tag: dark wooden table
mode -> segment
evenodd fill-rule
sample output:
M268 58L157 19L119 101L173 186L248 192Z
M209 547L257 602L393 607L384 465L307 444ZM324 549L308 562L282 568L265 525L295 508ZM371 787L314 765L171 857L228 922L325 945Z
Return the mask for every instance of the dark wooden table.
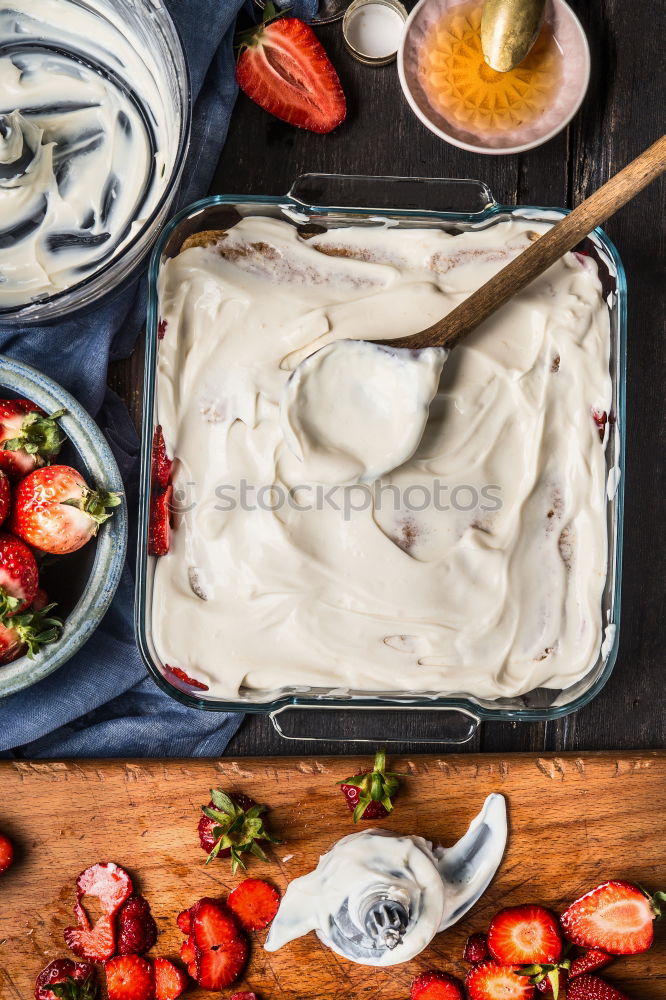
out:
M518 156L482 156L455 149L428 132L411 112L402 95L395 65L374 69L357 64L343 47L339 22L319 29L319 34L340 74L349 102L348 120L330 136L318 136L288 127L270 118L241 94L211 192L283 195L299 173L311 171L437 177L467 177L485 179L499 202L559 206L574 206L665 131L664 96L666 89L666 6L662 0L574 0L572 4L582 21L592 48L592 81L582 108L568 129L541 148ZM630 296L625 553L620 651L613 677L595 701L576 714L552 723L510 724L486 723L464 749L471 751L550 751L596 749L659 748L665 745L666 617L666 548L662 535L666 489L665 338L666 294L665 251L666 185L663 178L607 224L607 231L619 249L627 270ZM228 749L235 755L359 752L359 744L288 742L278 738L266 716L249 716ZM114 383L137 415L140 402L141 352L114 368ZM322 713L315 726L320 737L364 736L364 724L351 713L343 725ZM387 736L395 729L394 717L384 714ZM421 745L418 749L436 751L443 748ZM418 748L405 742L402 751Z

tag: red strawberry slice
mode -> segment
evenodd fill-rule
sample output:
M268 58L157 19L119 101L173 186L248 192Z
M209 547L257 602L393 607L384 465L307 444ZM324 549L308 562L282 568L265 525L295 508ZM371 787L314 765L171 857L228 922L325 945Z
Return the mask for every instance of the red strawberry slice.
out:
M4 471L0 468L0 525L5 521L9 513L11 505L11 486L9 478Z
M107 962L105 967L107 980L108 1000L155 1000L155 978L151 962L137 955L129 955L114 958Z
M0 616L5 617L19 614L31 605L36 595L38 587L38 568L33 554L24 542L8 534L0 533Z
M191 677L181 668L165 664L165 672L168 680L172 682L176 687L181 688L181 684L175 683L179 681L187 687L205 691L209 690L209 686Z
M165 491L154 493L151 499L149 521L148 554L155 556L163 556L167 554L170 548L171 514L172 486L168 485Z
M535 987L529 983L527 979L517 974L518 970L511 965L498 965L490 960L472 967L465 980L465 985L469 995L469 1000L533 1000L536 994Z
M192 927L191 910L187 909L179 913L176 919L177 924L182 933L189 936L192 932Z
M51 962L37 977L35 987L35 1000L56 1000L57 994L53 991L52 986L67 984L63 992L66 1000L95 1000L97 993L97 985L95 969L92 965L85 963L76 963L68 959L58 959Z
M660 905L666 901L666 894L659 892L651 899L637 886L629 882L616 880L601 884L574 902L561 916L561 924L566 938L573 943L585 948L602 950L613 955L624 955L642 953L650 948L654 938L653 922L660 913Z
M265 22L256 28L239 34L238 39L242 47L237 63L236 76L239 86L249 97L272 115L290 124L319 133L328 133L340 124L346 116L346 102L339 78L324 49L311 28L301 20L293 17L275 17L275 7L270 2L265 5Z
M261 879L246 879L229 894L227 904L243 928L247 931L253 931L265 928L271 923L278 911L280 903L280 895L276 889Z
M601 441L603 442L605 434L606 425L608 421L608 416L606 411L593 407L591 411L593 419L597 427Z
M167 959L160 957L153 959L153 967L155 983L155 994L156 1000L176 1000L188 988L188 979L184 972Z
M459 980L443 972L427 971L422 973L412 981L410 994L411 1000L464 1000L463 987Z
M181 959L186 965L189 975L194 979L196 975L196 951L194 939L191 935L181 946L179 954Z
M76 885L77 891L77 897L79 901L85 896L91 896L98 899L104 912L108 914L115 914L123 904L133 894L133 886L131 878L123 868L112 862L94 864L85 870L78 876Z
M157 425L154 432L152 446L151 471L151 478L153 485L159 487L160 490L165 490L169 483L173 464L172 460L168 457L162 429L161 425Z
M117 954L122 955L137 954L142 955L156 944L158 933L156 924L147 901L143 896L131 896L122 906L118 913L118 935Z
M587 951L581 956L572 961L570 972L570 976L573 977L599 970L607 966L613 962L613 957L602 950L596 949L592 949Z
M88 922L87 926L71 927L66 928L64 932L64 938L67 945L75 955L88 961L95 962L102 962L108 960L114 955L116 946L116 938L114 920L113 916L104 914L92 927ZM76 908L77 915L81 921L82 908Z
M230 911L222 904L210 898L203 898L196 903L192 910L192 926L195 951L196 981L205 989L220 990L232 984L238 977L245 966L248 956L248 943Z
M557 963L562 955L562 941L558 921L550 911L541 906L529 904L502 909L492 920L488 932L488 945L491 955L498 963L507 965Z
M570 981L567 992L567 1000L631 1000L626 994L598 977L587 975L581 975Z
M467 962L474 964L484 961L489 956L487 935L482 933L477 932L468 937L463 952L463 959Z
M12 841L5 834L0 834L0 874L2 874L10 868L14 860L14 849Z

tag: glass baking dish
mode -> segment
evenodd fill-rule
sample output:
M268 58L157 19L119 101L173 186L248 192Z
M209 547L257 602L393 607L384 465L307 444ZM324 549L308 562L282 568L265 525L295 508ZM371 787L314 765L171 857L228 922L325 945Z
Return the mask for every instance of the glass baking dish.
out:
M154 559L147 554L151 441L157 420L155 387L159 341L158 275L162 262L178 253L185 239L201 231L227 229L247 215L262 215L286 220L305 234L314 227L377 226L391 219L392 225L407 228L442 228L454 232L492 226L513 216L557 222L566 213L566 209L500 205L483 182L468 180L306 174L297 179L286 197L220 195L206 198L182 210L165 228L151 257L143 409L141 492L137 564L136 627L138 646L150 674L161 688L183 704L203 710L268 713L278 733L288 738L304 738L299 726L292 734L286 731L287 712L305 709L368 711L368 730L383 717L378 734L367 739L387 741L386 718L376 714L378 710L419 714L418 741L460 743L471 737L482 720L511 721L554 720L582 708L599 692L612 672L618 650L621 577L625 429L626 291L625 271L615 248L601 229L597 229L577 248L595 259L609 311L611 332L610 368L613 390L606 455L609 490L607 508L608 565L601 611L606 632L598 660L586 676L565 690L539 688L523 696L486 701L469 694L452 697L430 692L360 692L313 688L283 688L277 691L241 690L238 699L221 701L176 679L158 659L152 640L151 618Z

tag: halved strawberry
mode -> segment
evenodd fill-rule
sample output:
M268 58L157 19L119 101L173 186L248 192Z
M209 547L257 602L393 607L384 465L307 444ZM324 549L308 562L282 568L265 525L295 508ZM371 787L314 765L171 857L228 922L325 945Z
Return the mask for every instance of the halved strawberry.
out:
M87 1000L96 1000L98 990L95 970L92 965L85 963L76 963L69 959L58 959L51 962L37 977L35 987L35 1000Z
M198 830L201 847L209 853L206 864L218 856L231 858L231 867L234 874L239 867L245 869L242 853L250 853L266 861L266 856L259 844L263 842L279 843L270 833L261 817L267 812L267 807L256 803L250 798L242 793L226 793L218 789L211 789L211 800L208 806L201 807L203 815L199 822Z
M152 963L136 954L112 958L105 966L107 980L108 1000L155 1000L155 981Z
M300 19L278 15L272 2L267 2L264 9L264 23L237 36L237 43L240 49L236 71L237 83L249 97L272 115L293 125L319 133L329 133L346 118L346 102L339 78L324 49L311 28Z
M173 462L168 457L162 429L161 425L156 425L154 432L152 445L151 468L151 479L154 486L156 485L161 490L165 490L169 483Z
M338 783L350 809L353 813L353 819L355 823L362 819L369 820L381 818L389 814L393 808L392 800L399 787L399 775L394 772L386 771L386 757L384 749L376 753L373 767Z
M570 969L570 976L573 977L599 970L607 966L613 962L614 957L599 949L590 949L581 956L573 960Z
M192 907L192 936L195 954L196 979L201 987L212 990L220 990L230 985L237 979L246 963L249 950L247 940L230 911L221 903L205 896Z
M598 977L587 975L581 975L570 981L567 991L567 1000L631 1000L626 994Z
M637 886L626 881L614 880L598 886L571 904L560 918L562 928L567 939L575 944L588 949L599 949L613 955L625 955L641 953L649 949L654 939L653 922L661 913L660 907L666 900L666 893L658 892L651 898Z
M487 935L482 933L477 932L468 937L463 952L463 960L472 964L476 964L485 960L489 956Z
M227 904L243 928L248 932L265 928L271 923L278 911L280 903L280 895L276 889L261 879L246 879L230 893L227 899Z
M415 978L412 983L410 993L411 1000L464 1000L463 987L460 981L446 973L435 971L425 971Z
M153 967L155 983L155 992L156 1000L176 1000L188 988L188 979L184 972L167 959L160 957L153 959Z
M562 953L562 940L557 919L550 911L540 905L528 904L503 909L492 919L488 932L488 947L493 958L499 963L508 965L529 964L553 964L558 962Z
M154 492L151 498L149 521L148 552L150 556L163 556L167 554L170 546L172 485L168 485L164 492Z
M534 1000L536 991L534 986L517 974L518 969L509 965L499 965L492 961L488 961L474 966L466 976L465 984L470 1000Z

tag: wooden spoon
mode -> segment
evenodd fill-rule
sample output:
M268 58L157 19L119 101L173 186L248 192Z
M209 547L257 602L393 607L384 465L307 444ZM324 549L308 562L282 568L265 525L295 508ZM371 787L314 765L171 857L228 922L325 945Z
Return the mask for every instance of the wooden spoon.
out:
M452 347L575 246L597 226L604 222L666 170L666 134L578 206L442 319L419 333L399 339L373 341L396 348L419 349L429 347Z

